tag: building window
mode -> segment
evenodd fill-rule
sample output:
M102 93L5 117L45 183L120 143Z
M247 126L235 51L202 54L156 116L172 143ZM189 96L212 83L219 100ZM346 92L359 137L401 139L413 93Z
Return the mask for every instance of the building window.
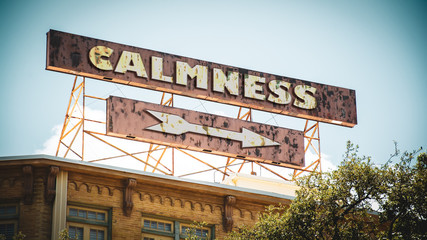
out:
M143 233L142 240L174 240L174 237L166 236L164 236L156 234Z
M80 240L108 240L109 217L109 212L106 210L74 206L68 206L67 211L67 225L70 237L79 239Z
M159 220L145 218L144 220L143 218L143 227L146 229L156 230L159 231L168 232L172 233L173 231L173 227L172 229L173 223L174 222L167 222Z
M197 239L204 239L202 240L209 239L210 239L210 229L207 227L199 228L192 226L189 224L182 224L181 227L181 236L187 237L188 233L191 232L193 232L191 233L199 238Z
M6 238L6 240L12 240L13 236L17 233L18 217L18 208L16 204L4 204L0 205L0 235L4 235Z
M68 216L77 218L85 220L89 220L102 222L106 222L107 211L98 211L85 209L74 207L69 207L69 212Z
M68 226L69 232L69 236L75 239L83 239L83 235L84 229L83 227L72 226Z
M142 230L143 234L142 235L142 240L173 240L174 238L174 222L172 221L160 219L143 217L142 222L143 229Z
M144 216L142 219L142 240L163 240L184 239L188 236L187 231L188 230L192 229L194 235L196 235L199 239L204 240L211 239L215 239L214 234L214 225L199 228L199 227L194 228L190 222L176 219L173 219L165 217L158 217L149 215L151 216Z

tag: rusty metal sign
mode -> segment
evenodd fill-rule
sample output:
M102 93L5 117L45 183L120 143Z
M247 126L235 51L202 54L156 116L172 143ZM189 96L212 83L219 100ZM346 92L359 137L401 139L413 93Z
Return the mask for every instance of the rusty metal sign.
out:
M345 126L352 127L357 124L356 99L355 91L353 90L260 72L184 57L120 44L62 32L50 30L47 35L47 63L46 68L50 70L88 77L123 84L177 94L244 107Z
M304 163L304 149L303 132L262 124L193 111L176 108L118 97L110 96L107 101L107 135L186 149L203 152L207 152L219 155L267 163L299 169Z

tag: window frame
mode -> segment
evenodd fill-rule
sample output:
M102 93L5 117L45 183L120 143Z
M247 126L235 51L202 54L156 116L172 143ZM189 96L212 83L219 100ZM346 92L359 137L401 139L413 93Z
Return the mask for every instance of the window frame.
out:
M173 234L175 231L174 221L167 220L155 218L149 217L142 217L142 228L146 230L147 230L147 232L157 233L161 233L169 235L169 234ZM171 225L171 231L162 230L151 228L152 227L147 228L143 227L145 226L145 220L151 221L150 222L150 226L151 224L151 222L158 222Z
M112 240L112 209L107 207L88 205L90 204L85 204L73 202L68 202L67 206L66 215L66 225L69 230L69 226L84 227L83 235L89 239L90 229L100 230L104 230L105 234L104 239L107 240ZM99 213L105 213L105 220L88 219L88 211ZM70 216L70 208L79 210L86 211L86 218L75 216Z
M107 227L104 226L94 225L83 223L71 222L67 222L67 228L68 230L70 226L75 227L83 228L83 239L90 239L90 231L91 229L98 230L103 230L105 233L104 240L108 239L107 238L108 231Z
M148 233L142 233L142 235L141 240L144 240L144 238L148 238L150 240L150 239L159 240L167 240L165 239L169 240L169 239L173 240L176 238L172 236L169 236L159 235Z
M184 239L188 237L185 231L184 233L182 228L185 227L191 228L191 222L190 224L186 223L182 223L181 225L180 223L180 239ZM204 240L211 239L212 233L212 229L209 227L202 227L200 228L195 228L198 229L203 230L207 230L208 232L206 236L206 237L201 236L199 239ZM203 232L202 233L203 235Z
M176 240L184 239L188 235L180 233L183 225L189 227L194 221L180 219L168 217L142 213L141 222L141 230L142 234L140 239L143 240L144 234L150 234L167 237L171 237ZM144 219L157 221L160 222L165 222L172 223L172 232L167 232L154 230L149 228L144 228ZM209 224L201 229L208 230L208 237L199 239L215 239L215 225ZM150 237L155 237L153 236L147 236Z
M14 226L14 231L12 237L18 233L19 215L20 211L19 204L15 202L8 202L0 204L0 207L6 207L11 206L15 207L15 213L13 214L8 214L0 215L0 224L13 224Z

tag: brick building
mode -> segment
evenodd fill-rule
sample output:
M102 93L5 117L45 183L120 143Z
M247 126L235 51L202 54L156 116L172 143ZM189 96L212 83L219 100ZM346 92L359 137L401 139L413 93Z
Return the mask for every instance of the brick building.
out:
M32 155L34 156L0 157L0 233L7 233L11 236L21 230L27 237L24 239L57 239L60 231L66 227L71 234L79 235L79 239L131 239L154 240L175 240L185 238L185 230L195 221L207 223L206 227L197 229L196 233L203 239L223 239L227 232L237 226L254 224L259 214L266 206L279 203L289 204L293 197L288 195L216 183L196 181L141 171L119 168L106 165L72 160L44 155Z

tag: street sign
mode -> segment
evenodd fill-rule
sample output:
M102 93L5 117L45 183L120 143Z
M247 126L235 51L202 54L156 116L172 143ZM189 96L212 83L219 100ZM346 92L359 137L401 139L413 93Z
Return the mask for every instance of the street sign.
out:
M327 85L266 73L164 53L77 35L51 30L47 33L47 57L46 68L50 70L88 77L132 86L145 88L202 99L281 114L350 127L357 125L356 95L354 90Z
M300 169L304 164L304 148L303 133L300 131L288 129L209 114L155 104L118 97L110 96L107 101L107 135L186 149L260 162Z

